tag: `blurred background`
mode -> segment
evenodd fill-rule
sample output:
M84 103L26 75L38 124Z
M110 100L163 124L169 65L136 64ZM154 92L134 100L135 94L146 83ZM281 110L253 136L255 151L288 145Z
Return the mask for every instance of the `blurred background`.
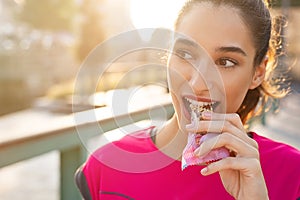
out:
M1 134L9 137L11 127L18 126L18 122L9 120L21 112L34 109L63 115L72 113L72 97L77 74L85 59L94 48L99 44L118 34L138 28L167 28L171 29L177 13L185 0L49 0L0 0L0 122ZM59 199L58 179L58 154L50 154L26 163L0 168L0 199ZM283 60L291 69L289 73L293 94L299 94L300 70L299 62L300 54L300 0L278 0L274 2L274 14L282 14L289 20L288 25L283 27L282 32L285 36L284 44L286 51ZM139 70L130 76L130 81L119 85L120 77L135 67L136 62L146 63L153 58L153 52L137 52L124 59L119 59L104 75L96 88L95 92L106 92L114 89L127 88L141 84L146 80L154 83L159 82L163 85L165 81L165 75L157 68ZM29 169L33 169L49 160L52 162L43 166L51 171L53 175L38 172L32 173L31 184L27 184L28 177L24 176ZM96 105L94 101L78 105L78 112L95 106L105 106L101 100ZM294 113L299 107L298 95L285 105L296 104L291 109ZM89 84L87 78L82 89L90 90L94 83ZM23 120L34 123L34 118L30 118L30 115L24 115ZM42 180L46 180L47 184L42 187L38 184ZM96 69L91 68L91 77ZM129 39L128 43L135 43ZM108 53L115 49L108 49ZM10 127L5 123L10 122ZM20 191L19 196L15 191ZM297 124L299 120L295 119Z
M73 85L76 74L87 55L99 44L117 34L137 28L154 28L158 27L171 28L177 12L184 1L180 0L175 2L167 1L109 0L65 0L61 1L51 0L0 0L0 65L1 69L0 78L0 115L3 115L28 108L35 104L37 98L46 96L50 99L62 99L73 93ZM294 80L300 80L300 70L297 59L300 54L300 34L298 30L300 22L299 1L285 1L275 3L276 13L281 12L289 18L289 26L285 29L288 57L292 67L290 74ZM141 53L138 55L134 55L133 59L146 61L147 57ZM110 81L112 85L108 84L99 90L108 90L114 87L113 81ZM128 70L128 66L121 65L117 67L120 72ZM119 74L114 70L114 78Z
M183 1L179 0L177 3L169 1L162 2L156 1L120 0L65 0L61 1L51 0L1 0L0 5L0 12L1 16L0 21L0 65L1 69L0 80L0 115L4 115L9 113L28 108L36 103L37 97L46 97L50 100L56 100L65 98L72 94L74 81L81 65L90 52L99 44L117 34L137 28L151 28L160 27L171 28L173 19L177 11L180 7ZM135 55L130 59L144 60L148 59L141 52L140 55ZM123 64L117 68L121 73L129 68ZM112 88L113 80L111 84L107 84L102 90L108 90ZM114 77L118 76L118 71L113 70ZM168 9L168 16L163 12ZM54 101L58 104L62 101ZM96 70L91 68L91 71Z

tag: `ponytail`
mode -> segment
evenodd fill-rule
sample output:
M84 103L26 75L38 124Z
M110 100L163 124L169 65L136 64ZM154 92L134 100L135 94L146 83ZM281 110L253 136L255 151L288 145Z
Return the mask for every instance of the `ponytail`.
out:
M238 112L241 116L242 120L244 124L252 122L254 116L254 119L262 117L266 112L273 111L277 111L279 107L279 99L283 98L288 94L290 90L287 77L287 72L291 69L287 66L286 59L286 47L285 43L284 31L287 26L287 19L283 16L277 16L273 18L272 23L271 35L269 43L269 48L266 57L268 60L266 68L266 74L264 79L261 85L257 88L253 90L249 90L243 103ZM270 1L267 1L266 5L270 5Z

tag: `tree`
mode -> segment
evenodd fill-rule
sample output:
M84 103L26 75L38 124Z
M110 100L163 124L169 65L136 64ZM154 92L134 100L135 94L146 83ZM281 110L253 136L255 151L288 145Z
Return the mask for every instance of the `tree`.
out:
M86 0L82 6L81 9L82 17L82 23L80 27L79 34L78 49L77 53L79 61L83 61L91 51L93 49L100 43L105 39L104 31L102 22L103 16L101 12L101 0Z
M73 31L74 20L77 13L77 6L75 0L25 0L22 8L17 18L20 21L24 22L37 29L55 31Z

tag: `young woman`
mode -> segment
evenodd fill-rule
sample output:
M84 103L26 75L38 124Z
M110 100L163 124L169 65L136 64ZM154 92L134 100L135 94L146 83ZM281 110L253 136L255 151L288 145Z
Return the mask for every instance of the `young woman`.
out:
M175 114L164 127L157 131L152 127L126 136L120 140L102 147L92 154L86 163L77 173L76 177L77 183L85 199L214 199L260 199L278 199L294 200L300 197L300 152L290 146L270 140L253 132L248 132L245 128L247 121L260 111L267 99L280 97L284 95L283 91L278 91L274 80L270 77L276 66L275 48L276 44L272 34L276 34L272 29L272 22L267 3L260 0L192 0L186 3L177 19L175 29L179 37L175 37L172 53L169 58L168 67L168 78ZM194 157L200 157L215 149L223 147L230 151L230 156L206 165L194 165L181 169L181 155L187 144L189 134L204 134L209 132L219 133L216 137L204 141L194 152ZM202 113L201 121L191 121L191 112L189 108L191 104L198 105L209 105L210 109Z

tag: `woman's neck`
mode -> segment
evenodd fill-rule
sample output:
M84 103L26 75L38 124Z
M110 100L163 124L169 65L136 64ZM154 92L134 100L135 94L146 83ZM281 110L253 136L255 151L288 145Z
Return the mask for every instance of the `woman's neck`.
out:
M187 142L187 134L179 129L176 116L174 115L161 130L158 131L156 135L156 141L155 143L158 149L160 149L163 153L176 160L180 160L181 158L182 152Z

